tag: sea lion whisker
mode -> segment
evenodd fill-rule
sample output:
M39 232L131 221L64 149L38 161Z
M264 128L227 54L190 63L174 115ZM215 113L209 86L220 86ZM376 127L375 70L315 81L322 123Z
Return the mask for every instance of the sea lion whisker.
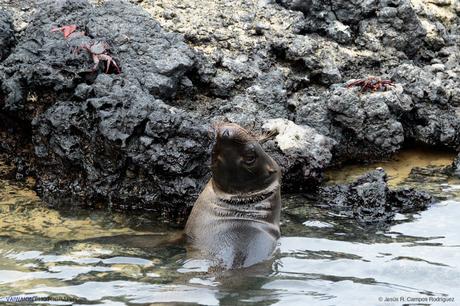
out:
M264 143L269 140L273 139L277 134L278 136L278 131L276 130L272 130L270 131L264 135L259 139L259 143L263 144Z

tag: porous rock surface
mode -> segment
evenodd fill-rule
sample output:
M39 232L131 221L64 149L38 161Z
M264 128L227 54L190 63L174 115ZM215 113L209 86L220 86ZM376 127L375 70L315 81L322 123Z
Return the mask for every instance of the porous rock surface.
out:
M390 190L387 184L387 177L384 169L378 169L367 173L349 184L320 187L318 193L318 205L331 209L346 216L355 218L359 222L363 224L370 224L383 223L391 221L396 213L405 213L416 212L426 208L434 200L428 193L410 188L406 188Z
M39 189L48 202L67 200L77 202L107 201L115 206L148 207L158 203L169 203L172 208L186 195L191 197L206 178L209 140L207 121L165 103L187 79L185 74L192 70L196 61L194 53L183 41L180 35L165 32L148 14L138 7L122 2L112 2L96 7L84 1L51 2L46 9L40 10L31 22L13 54L4 61L1 68L3 103L3 111L22 120L30 121L39 177ZM86 52L76 52L72 49L86 42L90 37L95 41L105 41L114 46L111 52L113 57L122 67L122 74L108 74L92 71L93 62ZM51 32L52 28L70 24L75 24L86 31L86 36L66 39L61 32Z
M8 56L15 42L15 38L12 21L11 17L9 13L5 11L0 11L0 47L1 45L0 54L0 61Z
M307 189L318 184L326 167L345 161L379 159L397 151L406 143L413 142L458 150L460 142L460 119L458 115L460 79L460 6L457 1L390 0L386 1L215 0L99 1L66 0L62 1L45 1L39 5L25 1L8 5L0 3L12 16L17 38L16 46L0 66L0 113L27 129L34 148L34 166L40 193L49 202L66 199L81 203L109 203L118 207L158 208L180 212L192 203L209 177L209 150L213 140L209 132L213 123L227 119L259 132L273 130L279 134L263 146L283 168L285 190ZM87 52L73 52L80 44L106 40L110 46L110 53L123 70L121 74L92 71L93 61ZM362 91L360 87L345 87L353 80L365 78L371 75L393 80L393 85L376 92ZM64 39L63 34L50 29L74 23L87 37ZM27 11L20 8L27 2Z
M454 160L451 167L453 172L456 176L460 177L460 153Z

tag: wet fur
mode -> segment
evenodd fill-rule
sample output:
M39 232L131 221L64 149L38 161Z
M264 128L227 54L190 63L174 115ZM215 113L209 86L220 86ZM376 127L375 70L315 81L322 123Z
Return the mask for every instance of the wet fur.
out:
M271 165L276 169L267 186L264 181L260 185L249 185L253 190L244 190L247 186L243 184L242 189L238 188L225 192L226 189L216 183L216 173L223 170L213 162L212 167L213 177L208 183L195 203L186 225L185 231L191 245L205 257L226 269L246 267L268 259L271 255L276 246L276 242L280 235L279 226L279 218L281 206L280 185L281 172L277 164L258 146L258 150L262 151L260 167ZM212 124L212 129L209 134L217 140L213 151L213 161L220 154L216 146L222 144L218 142L223 132L228 128L232 129L231 139L227 139L227 145L232 146L232 143L243 145L256 142L260 143L272 138L276 134L273 132L258 134L253 131L248 131L235 124L224 122ZM253 171L248 168L241 168L253 174L248 182L254 183L253 178L259 179L255 184L259 184L266 176L259 177L261 171Z
M262 133L255 130L255 123L250 127L241 126L238 135L240 140L242 141L236 140L235 141L243 144L249 141L256 141L262 144L269 140L274 138L278 133L276 130L267 131ZM223 121L213 122L208 132L208 136L215 139L216 135L217 135L219 130L224 126L229 124L230 122Z

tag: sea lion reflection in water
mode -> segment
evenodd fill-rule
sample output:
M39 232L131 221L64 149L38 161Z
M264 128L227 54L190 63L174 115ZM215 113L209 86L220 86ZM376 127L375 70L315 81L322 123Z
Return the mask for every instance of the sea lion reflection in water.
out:
M186 225L185 232L193 247L199 250L209 259L218 261L219 265L228 268L247 267L270 258L276 246L280 233L279 225L281 204L280 189L281 170L275 161L264 152L257 139L247 131L236 124L226 123L216 128L216 141L212 153L212 177L195 203Z

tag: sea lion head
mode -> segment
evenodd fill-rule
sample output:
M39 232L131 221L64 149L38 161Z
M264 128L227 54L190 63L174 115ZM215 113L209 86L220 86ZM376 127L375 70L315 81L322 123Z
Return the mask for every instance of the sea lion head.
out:
M216 141L212 153L212 173L213 181L219 190L232 194L239 194L250 193L264 189L276 182L279 182L281 175L280 169L276 162L263 150L257 138L243 128L236 124L232 123L220 124L216 129Z

